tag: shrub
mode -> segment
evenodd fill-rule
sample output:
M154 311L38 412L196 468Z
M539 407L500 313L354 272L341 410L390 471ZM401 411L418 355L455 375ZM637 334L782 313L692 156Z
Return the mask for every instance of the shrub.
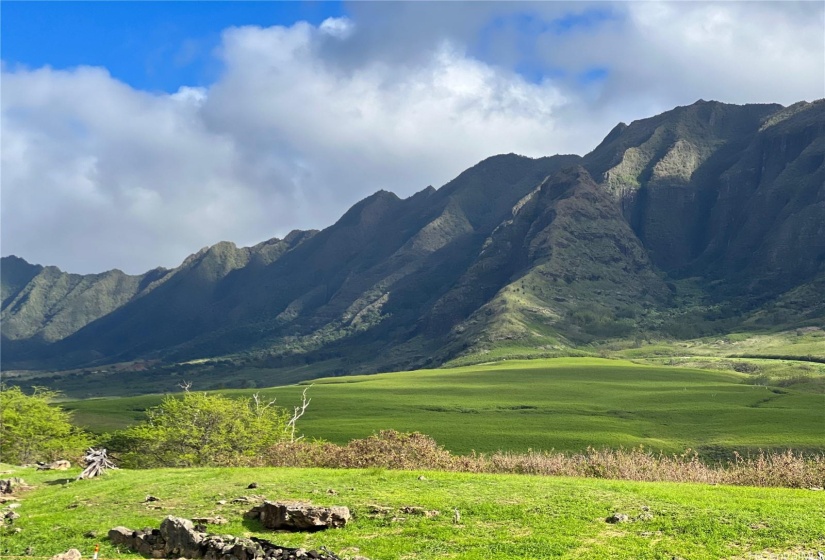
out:
M270 448L261 459L262 463L271 466L288 466L342 468L382 468L402 470L416 470L420 469L439 470L451 470L456 459L448 451L437 445L434 439L421 433L401 433L394 430L384 430L365 439L354 439L344 447L326 442L283 442Z
M187 391L181 397L167 396L160 405L147 411L148 420L113 435L109 443L110 448L118 453L122 466L142 468L162 467L227 466L247 463L253 457L272 445L291 437L290 416L285 410L270 403L262 404L256 398L238 399Z
M564 476L657 482L661 481L804 488L825 486L825 454L806 456L791 451L777 452L760 452L754 457L744 458L736 453L732 460L712 464L702 460L696 452L690 450L678 455L654 453L641 447L630 449L588 449L584 452L571 454L551 451L529 451L525 453L502 452L456 456L439 446L431 437L418 433L401 433L390 430L340 446L327 442L281 442L271 447L251 464L263 466L342 468L380 468L404 470L439 470L480 473L519 474L551 476Z
M1 387L0 392L0 461L15 464L31 463L38 460L49 461L61 458L74 458L82 456L83 450L91 443L88 434L72 426L70 413L49 404L57 397L59 393L35 387L33 395L27 395L18 387Z

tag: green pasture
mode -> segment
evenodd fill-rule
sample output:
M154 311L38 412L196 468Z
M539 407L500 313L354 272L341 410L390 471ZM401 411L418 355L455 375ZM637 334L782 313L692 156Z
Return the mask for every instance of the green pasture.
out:
M672 559L761 558L764 553L814 555L825 546L825 501L820 492L803 489L756 488L667 483L642 483L554 477L365 470L201 468L111 472L98 480L70 481L77 470L65 473L18 468L10 471L36 487L20 496L19 519L1 529L0 556L46 557L76 547L88 558L96 544L101 544L100 559L140 557L112 545L105 536L111 527L157 527L165 516L195 517L221 515L230 523L207 528L219 534L258 536L286 546L313 548L324 546L348 559L358 554L376 560L410 559L536 559L551 558ZM310 534L273 533L264 530L258 522L241 518L251 504L233 504L232 499L255 493L261 499L307 501L320 505L344 505L354 514L346 528ZM399 512L406 505L441 512L432 518ZM628 514L630 523L608 524L605 518L615 512ZM375 504L393 511L376 515L370 511ZM159 501L146 503L146 495L156 496ZM252 481L259 483L255 490L246 489ZM461 518L454 522L456 508Z
M548 360L508 361L456 368L322 379L314 381L307 394L312 400L306 415L297 424L305 436L341 443L386 429L424 432L455 453L534 449L575 451L593 447L643 446L655 450L678 453L690 448L712 457L729 455L733 450L748 451L775 449L825 450L825 395L805 390L749 384L749 376L733 372L641 365L625 361L590 358L565 358ZM63 403L67 409L75 411L75 422L99 433L120 428L142 419L145 409L160 402L160 394L135 397L93 399ZM224 391L228 395L250 395L257 391L265 398L277 398L277 403L289 407L297 403L306 384L268 389Z

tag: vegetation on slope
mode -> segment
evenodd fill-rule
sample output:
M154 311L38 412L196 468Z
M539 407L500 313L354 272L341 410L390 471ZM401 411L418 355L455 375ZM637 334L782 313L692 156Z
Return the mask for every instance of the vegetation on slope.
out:
M308 437L343 443L386 429L429 434L453 453L480 452L542 450L582 451L588 447L607 448L644 446L654 450L680 453L690 447L707 456L730 456L734 450L749 452L786 449L822 451L822 426L825 419L821 394L787 388L765 387L745 383L750 375L726 371L707 371L661 366L644 366L624 361L589 358L548 360L510 361L448 369L332 378L315 381L309 392L313 403L301 421L301 431ZM161 395L85 400L64 403L78 423L100 432L121 428L142 418L147 408L159 404ZM277 398L280 405L290 407L300 402L301 385L282 388L226 391L228 395L248 396L257 391L263 399Z

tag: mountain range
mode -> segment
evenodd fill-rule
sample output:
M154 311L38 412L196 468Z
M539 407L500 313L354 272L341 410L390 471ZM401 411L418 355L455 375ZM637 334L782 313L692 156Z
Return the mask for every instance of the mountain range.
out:
M616 338L659 336L689 338L741 330L825 325L825 101L740 106L702 100L653 117L616 126L590 154L529 158L513 154L490 156L437 190L430 186L405 199L382 190L353 205L336 223L321 231L299 231L246 248L225 241L191 255L178 267L129 276L117 270L88 275L72 274L12 256L2 258L2 365L4 369L66 369L145 360L167 364L219 357L238 367L261 365L277 369L319 363L316 373L342 374L435 366L459 357L494 355L503 348L538 355L565 355Z

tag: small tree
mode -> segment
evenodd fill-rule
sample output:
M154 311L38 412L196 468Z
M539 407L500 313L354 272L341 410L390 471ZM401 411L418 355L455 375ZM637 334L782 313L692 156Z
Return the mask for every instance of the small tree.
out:
M112 450L120 452L121 465L146 468L163 466L182 467L237 464L245 458L254 457L275 443L291 438L290 416L283 408L274 406L274 400L263 404L259 398L233 399L218 395L190 392L186 390L182 396L166 396L160 405L149 410L147 420L116 434L109 443Z
M80 455L90 442L88 434L71 425L71 414L50 404L60 394L43 388L35 388L32 395L27 395L18 387L5 387L0 387L0 461L15 464L31 463L38 460L50 461L72 455Z

